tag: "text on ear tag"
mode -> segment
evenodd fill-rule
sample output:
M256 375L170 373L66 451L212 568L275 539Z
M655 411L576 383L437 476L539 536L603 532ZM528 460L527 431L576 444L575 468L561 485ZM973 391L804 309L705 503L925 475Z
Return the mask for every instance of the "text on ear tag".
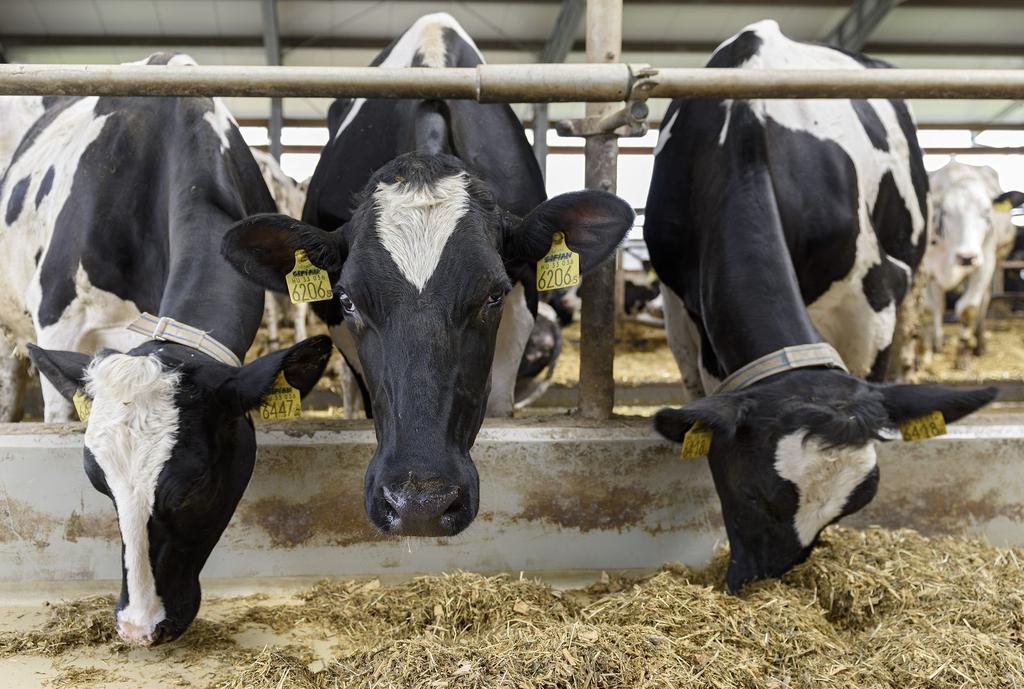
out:
M259 408L261 418L268 421L275 420L283 420L301 417L301 397L299 391L291 386L287 381L283 372L279 372L275 379L273 386L263 399Z
M91 414L92 400L85 394L83 390L78 389L73 396L72 400L77 414L82 422L87 423Z
M903 441L916 441L944 435L947 431L945 421L941 412L935 411L924 416L899 422L899 427Z
M538 291L547 291L575 286L580 283L579 255L568 248L563 232L555 232L552 237L552 244L548 253L537 262L537 279L536 286Z
M702 457L707 455L710 450L713 434L712 430L699 422L695 422L684 436L682 447L682 459L693 459Z
M332 296L332 290L328 273L324 270L312 264L303 249L295 250L295 263L293 269L286 276L286 282L291 302L295 304L329 300Z
M1010 200L1005 200L1000 202L993 204L993 210L1000 212L1010 212L1014 206Z

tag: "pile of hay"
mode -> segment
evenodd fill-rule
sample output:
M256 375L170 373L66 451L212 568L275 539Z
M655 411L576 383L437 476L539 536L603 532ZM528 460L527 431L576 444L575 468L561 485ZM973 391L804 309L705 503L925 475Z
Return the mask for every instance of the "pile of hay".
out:
M719 589L725 554L700 573L675 565L644 579L606 578L587 589L560 591L535 581L461 573L421 578L393 587L374 581L326 581L305 592L289 605L257 604L241 608L217 626L235 633L254 626L268 627L288 638L291 644L257 651L221 646L228 669L212 681L210 689L301 689L394 687L434 689L596 687L900 687L1024 687L1024 563L1018 552L953 537L928 539L910 531L828 529L811 559L781 580L758 584L738 598ZM330 657L319 657L294 639L298 629L315 630L309 640L331 641ZM106 637L84 628L82 644L104 643ZM54 648L41 629L34 637L37 648ZM70 637L66 625L52 631L66 647ZM0 654L19 648L0 637Z

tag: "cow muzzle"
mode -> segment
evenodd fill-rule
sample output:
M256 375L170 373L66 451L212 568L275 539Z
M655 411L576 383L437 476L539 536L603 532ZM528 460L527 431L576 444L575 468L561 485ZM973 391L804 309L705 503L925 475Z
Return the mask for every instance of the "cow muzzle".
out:
M391 535L437 537L452 536L466 528L475 516L472 495L473 486L460 485L436 476L424 479L410 474L399 481L384 482L375 501L377 508L369 514L376 527Z
M978 256L976 253L967 251L961 251L956 253L955 257L957 265L963 267L971 267L977 265L978 261Z

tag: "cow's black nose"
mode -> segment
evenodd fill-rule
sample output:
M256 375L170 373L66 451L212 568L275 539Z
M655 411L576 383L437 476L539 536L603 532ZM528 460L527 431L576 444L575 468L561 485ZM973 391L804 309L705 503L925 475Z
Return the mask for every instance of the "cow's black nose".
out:
M418 480L410 478L400 483L384 486L382 490L384 499L393 512L390 532L398 535L419 536L448 536L458 530L457 525L462 521L460 513L464 510L464 492L459 487L438 479Z

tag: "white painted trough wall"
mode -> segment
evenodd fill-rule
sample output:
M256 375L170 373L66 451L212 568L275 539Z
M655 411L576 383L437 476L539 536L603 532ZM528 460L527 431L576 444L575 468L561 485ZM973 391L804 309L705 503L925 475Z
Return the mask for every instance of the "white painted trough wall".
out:
M724 537L717 501L706 460L681 461L677 447L656 437L645 418L592 423L559 417L487 423L473 452L481 477L481 513L468 531L453 539L380 540L368 527L363 511L363 473L376 441L366 422L303 422L261 430L256 471L241 505L204 571L204 578L401 573L449 570L554 572L593 569L654 568L667 561L704 564ZM0 425L0 582L120 578L120 545L111 503L90 486L82 468L82 425ZM1024 545L1024 426L1014 423L952 426L947 437L916 443L890 442L880 446L881 488L875 502L847 523L913 527L928 533L979 532L995 543Z

